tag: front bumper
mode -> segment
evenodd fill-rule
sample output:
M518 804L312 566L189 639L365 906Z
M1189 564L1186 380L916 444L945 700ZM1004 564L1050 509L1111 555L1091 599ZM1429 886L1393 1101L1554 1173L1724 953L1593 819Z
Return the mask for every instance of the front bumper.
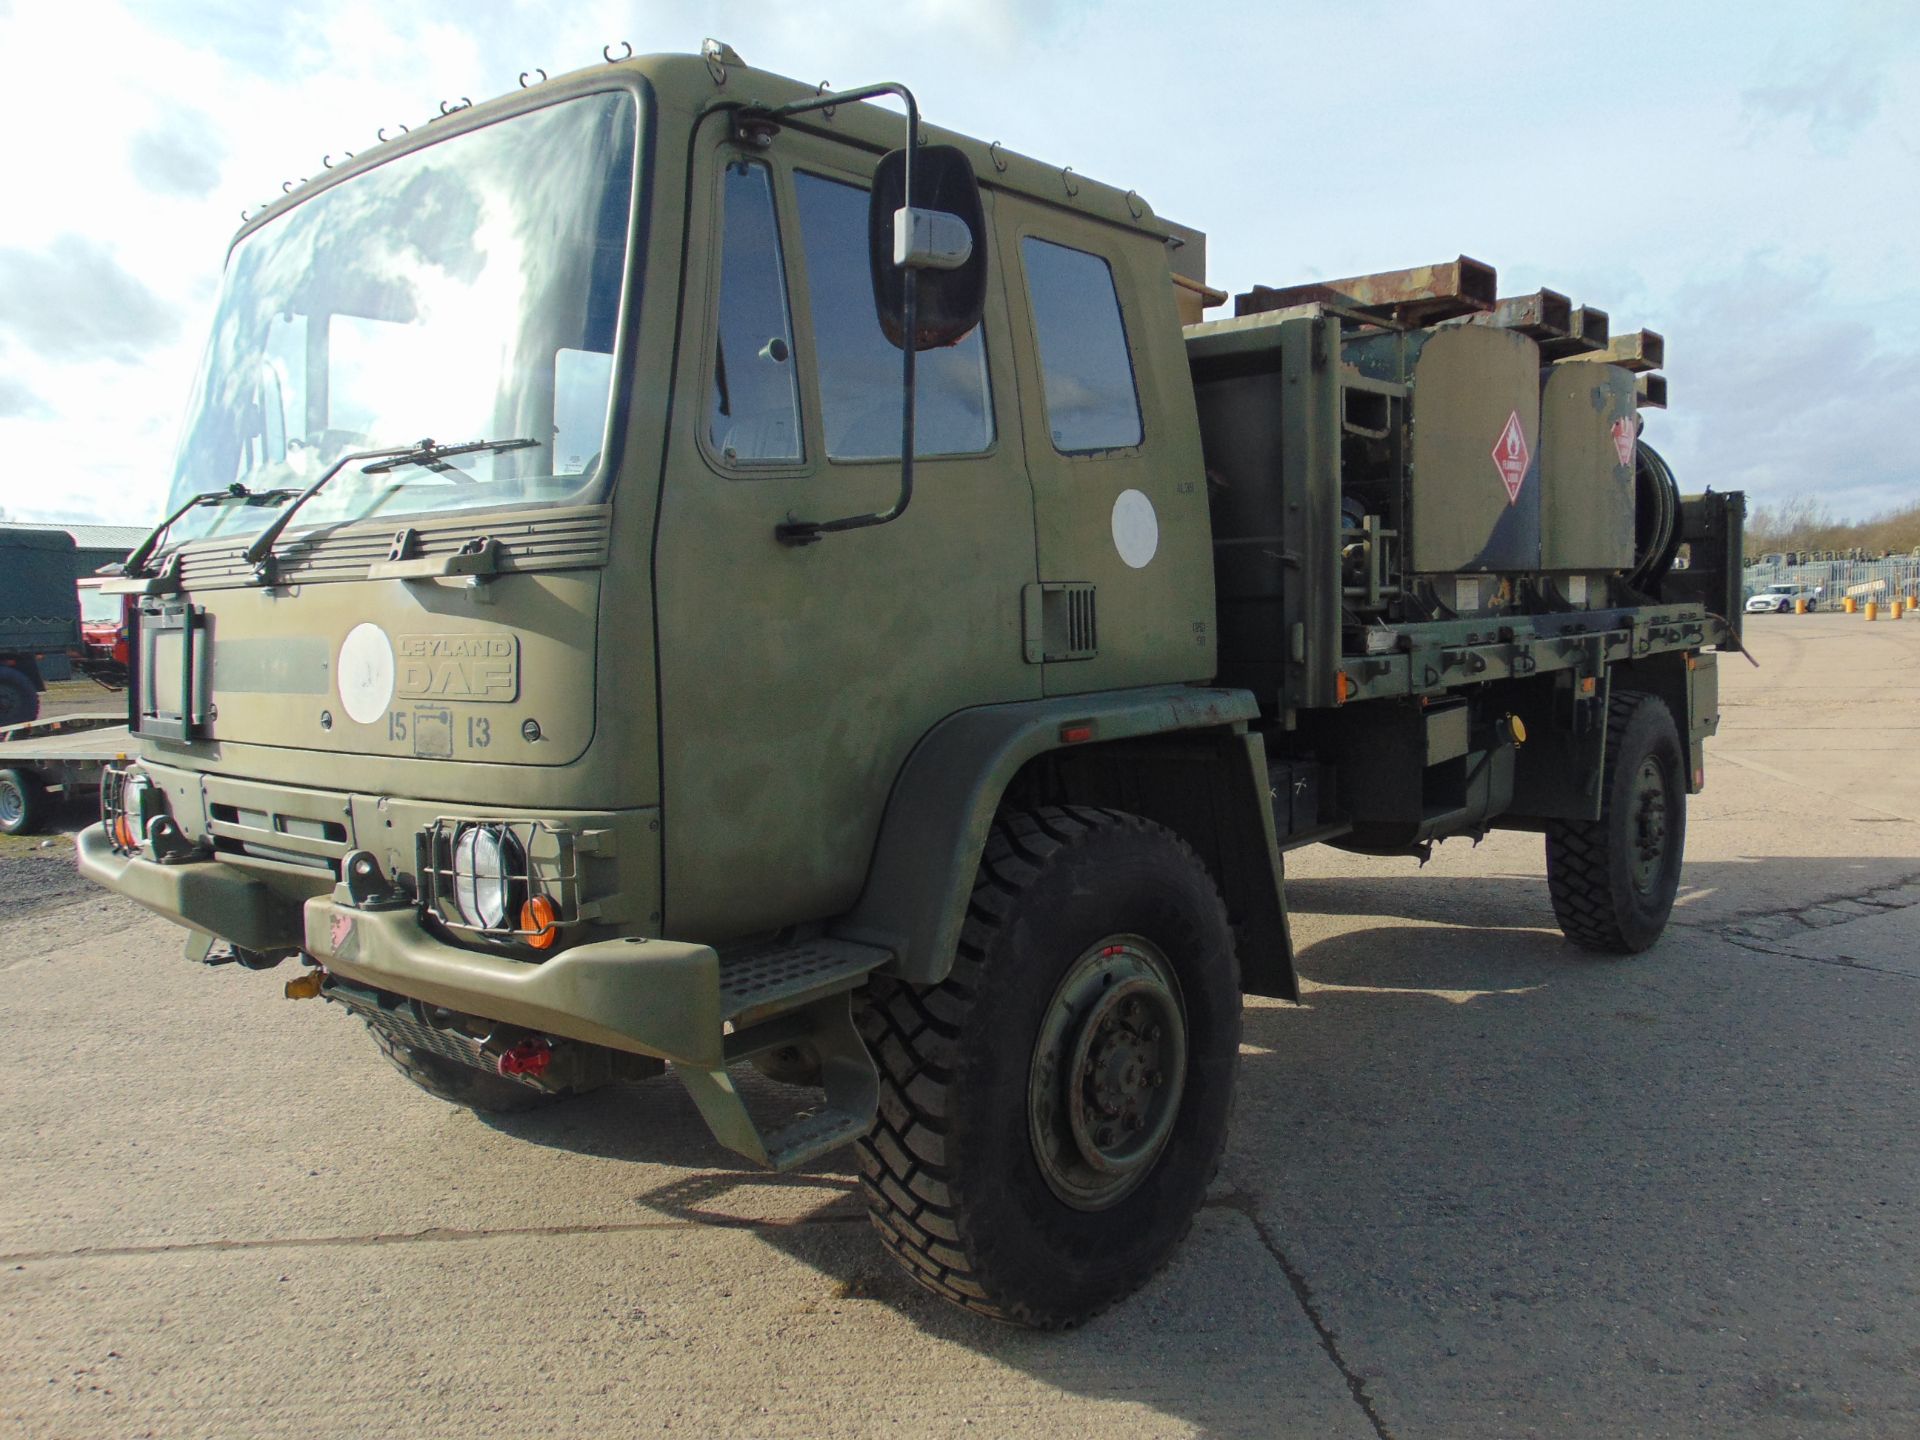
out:
M447 944L426 930L413 908L363 909L341 901L340 891L298 902L218 859L171 864L117 853L97 823L77 837L78 866L85 876L172 921L248 949L275 951L297 946L344 978L464 1013L528 1029L702 1067L724 1065L720 958L711 946L656 939L620 939L579 945L536 964Z
M296 946L342 979L529 1031L670 1060L718 1140L750 1159L782 1170L801 1165L867 1131L878 1104L878 1074L851 1017L849 993L894 955L881 947L825 937L721 955L709 945L648 938L624 938L577 945L535 963L448 944L425 928L412 902L359 904L345 885L300 902L218 859L168 863L116 853L98 824L79 837L79 868L90 878L175 922L248 948L280 952ZM727 1072L727 1065L794 1043L809 1047L819 1057L825 1101L768 1130L751 1116Z
M312 897L304 906L305 950L334 974L435 1005L532 1030L701 1067L723 1066L720 961L710 945L654 939L627 938L579 945L534 964L448 944L426 931L413 908L371 909L344 903L336 896Z
M265 951L280 950L297 943L301 922L298 903L231 865L214 862L163 865L141 857L116 853L101 824L96 823L80 833L76 841L78 869L85 877L132 900L163 917L203 933L217 935L243 948Z

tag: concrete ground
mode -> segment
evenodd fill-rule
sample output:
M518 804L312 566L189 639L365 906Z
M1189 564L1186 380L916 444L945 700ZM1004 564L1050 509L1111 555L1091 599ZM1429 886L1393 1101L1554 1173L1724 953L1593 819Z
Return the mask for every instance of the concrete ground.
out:
M0 1431L36 1436L204 1435L1001 1434L1394 1436L1914 1436L1920 1427L1920 892L1920 625L1822 615L1756 619L1749 639L1764 668L1722 660L1725 717L1692 825L1676 924L1650 955L1608 962L1574 952L1553 929L1535 836L1446 845L1427 868L1310 850L1291 862L1306 1004L1251 1003L1239 1107L1223 1177L1176 1262L1139 1296L1075 1334L1045 1337L984 1325L925 1296L892 1269L867 1229L844 1155L789 1179L741 1172L708 1138L671 1078L603 1093L544 1116L487 1122L409 1089L337 1009L283 1001L281 978L183 963L175 932L78 883L65 852L13 842L0 871L0 1195Z

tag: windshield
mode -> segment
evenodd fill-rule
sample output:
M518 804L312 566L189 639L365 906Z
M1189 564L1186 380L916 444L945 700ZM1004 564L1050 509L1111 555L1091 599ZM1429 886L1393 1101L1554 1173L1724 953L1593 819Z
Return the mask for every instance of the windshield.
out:
M408 154L326 190L240 241L233 253L178 454L169 506L236 482L252 489L305 486L346 452L413 445L426 436L447 444L493 436L531 436L539 445L503 455L469 455L445 472L413 467L371 477L350 466L300 512L296 527L461 509L587 500L599 494L634 181L636 102L621 92L585 96L505 120ZM257 531L273 517L273 507L230 505L191 510L174 529L173 540Z

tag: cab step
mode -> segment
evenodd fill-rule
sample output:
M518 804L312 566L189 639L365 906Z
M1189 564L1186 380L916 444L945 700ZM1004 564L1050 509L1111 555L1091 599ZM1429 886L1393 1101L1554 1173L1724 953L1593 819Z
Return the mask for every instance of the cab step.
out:
M726 1066L707 1068L676 1064L675 1070L720 1142L751 1159L779 1171L799 1167L859 1137L870 1128L878 1102L878 1074L852 1019L851 992L894 956L885 948L827 937L786 945L764 946L720 957L721 1013L730 1026L723 1049L729 1065L785 1046L802 1046L819 1057L824 1102L764 1131L751 1115Z
M881 947L825 937L785 946L765 946L721 956L719 969L722 1016L731 1022L756 1011L793 1008L838 991L854 989L873 971L893 958L891 952Z

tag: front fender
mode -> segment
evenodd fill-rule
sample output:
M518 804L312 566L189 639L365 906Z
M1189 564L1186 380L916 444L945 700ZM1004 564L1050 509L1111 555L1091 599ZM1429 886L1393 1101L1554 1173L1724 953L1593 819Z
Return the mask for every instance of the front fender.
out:
M1051 698L965 710L948 717L929 731L909 756L890 795L864 890L854 908L832 928L837 935L890 949L898 957L890 972L915 983L936 984L946 976L958 943L968 900L995 815L1009 783L1026 763L1038 755L1070 746L1225 727L1243 730L1260 712L1251 691L1177 685Z

